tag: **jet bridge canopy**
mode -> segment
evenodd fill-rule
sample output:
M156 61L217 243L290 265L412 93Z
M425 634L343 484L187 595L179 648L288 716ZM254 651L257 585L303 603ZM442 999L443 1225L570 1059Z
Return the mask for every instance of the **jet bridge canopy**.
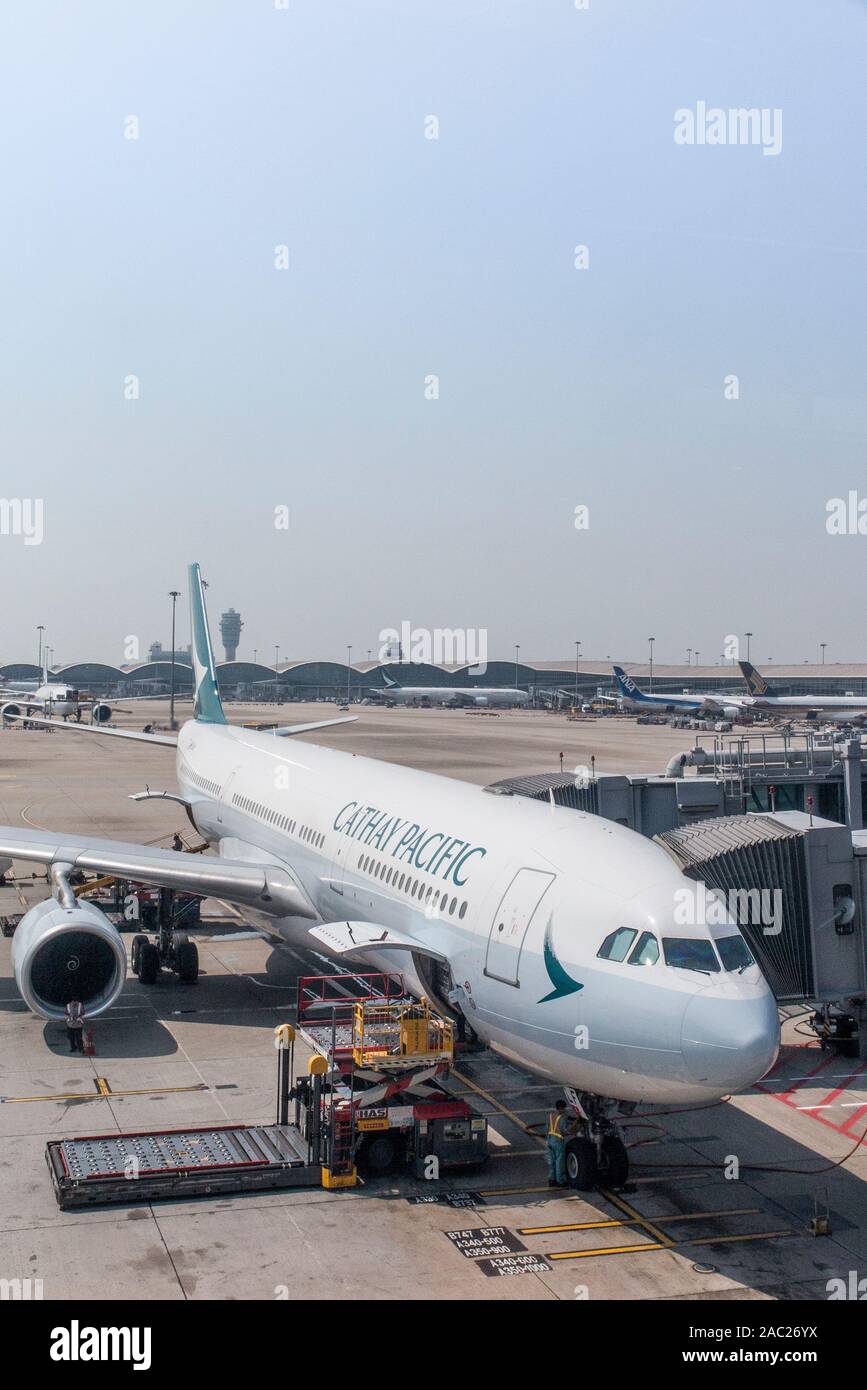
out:
M688 876L722 892L778 1000L835 1000L864 991L864 953L865 887L861 875L865 861L849 828L798 812L720 817L669 830L655 837Z

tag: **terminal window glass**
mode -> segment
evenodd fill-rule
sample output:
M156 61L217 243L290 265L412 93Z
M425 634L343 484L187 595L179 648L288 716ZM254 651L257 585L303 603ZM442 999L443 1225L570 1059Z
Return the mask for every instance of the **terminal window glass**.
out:
M659 959L659 948L658 943L653 933L647 931L642 933L629 958L629 963L635 965L654 965Z
M620 928L605 938L597 954L598 958L606 959L618 962L624 961L631 946L636 937L637 933L634 929Z
M754 963L754 959L745 940L740 934L737 934L716 939L716 946L722 961L723 967L726 971L743 970Z
M719 961L709 940L686 938L662 938L666 964L673 967L693 970L705 973L720 973Z

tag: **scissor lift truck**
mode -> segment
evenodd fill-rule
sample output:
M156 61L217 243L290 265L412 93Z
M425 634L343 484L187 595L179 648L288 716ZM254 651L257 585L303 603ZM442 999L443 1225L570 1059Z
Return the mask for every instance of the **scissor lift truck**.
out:
M298 1029L316 1053L309 1078L300 1078L296 1088L296 1123L303 1134L311 1125L323 1135L323 1182L325 1186L352 1185L358 1170L371 1177L410 1167L416 1177L430 1179L444 1169L482 1165L489 1155L486 1118L476 1115L464 1101L453 1099L442 1086L452 1062L454 1045L452 1023L434 1013L427 1001L411 999L399 974L301 977L298 987Z

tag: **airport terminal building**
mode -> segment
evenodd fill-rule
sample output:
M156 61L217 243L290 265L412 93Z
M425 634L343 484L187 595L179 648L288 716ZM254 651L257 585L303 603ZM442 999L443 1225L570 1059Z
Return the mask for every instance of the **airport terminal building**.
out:
M613 660L631 674L644 690L651 690L651 671L647 664L607 658L602 661L490 661L484 666L387 662L289 661L274 665L240 660L219 662L217 670L222 695L228 699L299 701L380 698L386 695L385 671L402 685L449 688L478 686L522 689L541 702L589 701L601 694L616 694L612 674ZM50 676L102 697L169 692L172 679L171 660L159 659L118 667L88 660L53 667ZM804 664L796 666L766 663L760 667L774 694L867 695L867 664ZM652 691L659 694L744 693L744 685L737 665L676 666L653 664ZM39 680L41 672L35 663L13 662L0 666L0 681ZM175 690L185 694L192 690L192 669L179 653L174 669Z

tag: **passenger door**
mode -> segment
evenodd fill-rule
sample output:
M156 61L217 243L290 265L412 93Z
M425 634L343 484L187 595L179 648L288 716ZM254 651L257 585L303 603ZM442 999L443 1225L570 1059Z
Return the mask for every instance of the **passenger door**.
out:
M519 973L521 952L531 921L542 899L556 876L551 873L522 867L515 875L499 903L490 928L485 965L485 975L516 987L520 985Z

